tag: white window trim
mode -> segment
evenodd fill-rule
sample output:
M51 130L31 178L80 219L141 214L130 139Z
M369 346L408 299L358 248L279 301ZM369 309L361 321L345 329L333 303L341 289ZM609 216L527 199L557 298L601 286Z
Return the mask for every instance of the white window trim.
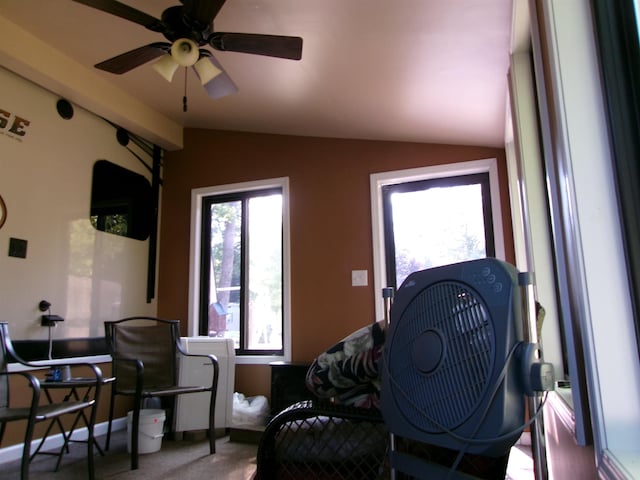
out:
M574 296L583 315L573 321L580 322L596 462L599 478L640 478L640 412L637 407L640 402L640 369L638 364L636 335L615 189L607 124L590 7L586 2L579 0L541 0L538 15L543 24L550 57L550 85L545 88L552 89L557 118L554 132L558 138L557 156L567 170L561 180L569 194L567 200L570 205L575 238L571 238L578 253L573 259L577 274L574 283L584 288ZM619 378L623 371L623 382Z
M202 199L208 196L273 188L281 188L283 193L283 291L283 315L284 355L241 355L235 357L236 364L266 364L276 361L291 361L291 336L290 243L289 186L289 177L283 177L278 178L198 188L191 191L191 211L190 252L188 329L190 336L199 336L198 329L200 314L200 297L201 233Z
M492 219L495 241L496 258L505 260L505 253L497 162L496 158L477 160L457 163L378 173L370 175L370 188L372 216L373 261L375 297L375 311L377 320L384 318L384 304L382 296L382 288L387 286L386 276L385 259L382 188L388 185L417 181L482 173L489 173L491 195Z

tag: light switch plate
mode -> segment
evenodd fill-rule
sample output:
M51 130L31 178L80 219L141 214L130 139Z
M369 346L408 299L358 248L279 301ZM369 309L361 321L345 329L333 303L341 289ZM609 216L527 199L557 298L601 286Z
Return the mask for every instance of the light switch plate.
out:
M352 273L352 286L367 286L368 284L368 271L366 270L353 270Z

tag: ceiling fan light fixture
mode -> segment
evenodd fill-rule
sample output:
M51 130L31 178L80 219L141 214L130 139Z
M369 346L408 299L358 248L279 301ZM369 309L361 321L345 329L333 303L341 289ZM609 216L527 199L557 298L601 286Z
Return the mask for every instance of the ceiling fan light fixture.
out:
M210 61L208 57L203 57L194 64L194 68L199 78L202 85L204 85L208 83L220 74L222 73L222 70L217 67Z
M172 81L173 76L179 65L175 60L170 54L165 54L167 55L162 56L159 60L152 64L152 68L157 72L164 78L169 82L173 82Z
M170 83L179 65L185 67L185 90L187 83L187 67L193 67L209 97L215 99L238 92L237 87L221 65L204 46L221 51L234 52L295 60L301 60L303 39L299 37L266 34L219 32L214 31L213 22L226 0L180 0L179 5L168 6L158 18L125 4L120 0L74 0L77 2L139 25L149 30L163 35L166 41L158 41L144 45L101 62L94 66L100 70L115 74L122 74L155 60L154 69ZM197 65L202 56L209 58Z
M200 56L198 46L194 41L182 37L174 42L171 48L171 55L178 64L185 67L193 66L198 60Z

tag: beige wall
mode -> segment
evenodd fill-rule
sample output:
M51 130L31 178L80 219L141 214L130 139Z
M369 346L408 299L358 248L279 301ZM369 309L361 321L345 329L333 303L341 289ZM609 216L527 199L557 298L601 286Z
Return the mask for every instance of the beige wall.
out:
M0 193L7 207L7 218L0 231L0 321L8 321L12 340L48 340L48 328L40 326L42 312L37 309L40 300L45 299L52 303L51 312L65 318L53 329L52 336L55 340L67 338L99 337L104 335L103 321L136 314L155 315L156 302L146 303L146 290L148 241L140 241L96 231L91 225L89 219L93 163L99 159L105 159L149 178L149 174L135 156L117 142L114 127L96 115L75 105L73 118L65 121L56 111L58 96L0 67L0 84L4 95L0 101ZM30 389L22 377L11 383L11 406L23 406L30 397ZM22 443L25 422L10 422L0 448ZM7 256L10 237L28 241L26 259ZM106 387L101 400L98 422L107 420L110 387ZM125 416L128 409L127 400L119 399L116 416ZM106 376L110 371L110 364L100 364ZM36 438L43 432L44 426L40 424L35 433ZM36 374L42 379L44 372L40 371Z
M161 316L184 319L188 317L188 287L191 189L208 186L287 176L290 180L292 339L292 361L310 361L320 352L350 332L374 320L374 287L351 287L351 270L364 269L373 272L369 180L371 173L488 158L498 158L507 261L513 261L513 247L504 150L490 148L314 138L203 130L186 130L183 150L169 153L165 156L159 262L158 311ZM270 376L269 366L238 365L236 373L236 390L249 395L262 394L269 396ZM183 334L186 334L186 320L183 324Z
M0 67L0 84L5 95L0 100L0 169L0 193L7 207L6 221L0 230L0 320L9 322L11 337L15 340L48 340L48 328L42 327L38 305L43 298L51 303L51 312L64 318L51 333L54 339L77 337L98 337L104 335L103 321L136 314L155 314L156 303L146 303L148 241L141 241L97 231L89 222L93 168L97 160L104 159L144 176L149 180L150 175L136 157L118 143L115 128L103 119L77 106L71 119L62 119L55 108L59 97ZM7 252L11 237L27 241L26 258L10 257ZM11 130L14 124L22 125L16 134Z

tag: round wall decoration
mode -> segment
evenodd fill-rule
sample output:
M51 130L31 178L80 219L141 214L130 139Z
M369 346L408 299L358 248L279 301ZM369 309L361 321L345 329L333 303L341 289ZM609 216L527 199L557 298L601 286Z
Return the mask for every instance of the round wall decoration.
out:
M3 199L1 195L0 197L0 227L1 229L6 220L7 216L7 209Z

